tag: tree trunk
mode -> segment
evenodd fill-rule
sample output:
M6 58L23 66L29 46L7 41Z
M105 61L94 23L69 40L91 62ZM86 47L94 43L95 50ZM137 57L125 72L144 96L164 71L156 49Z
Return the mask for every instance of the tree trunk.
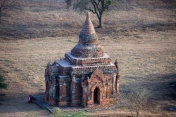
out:
M139 117L139 111L137 111L136 114L137 114L136 117Z
M1 21L2 19L2 8L0 6L0 24L3 22Z
M97 28L102 28L103 27L102 22L102 16L101 14L99 18L98 16L99 24Z

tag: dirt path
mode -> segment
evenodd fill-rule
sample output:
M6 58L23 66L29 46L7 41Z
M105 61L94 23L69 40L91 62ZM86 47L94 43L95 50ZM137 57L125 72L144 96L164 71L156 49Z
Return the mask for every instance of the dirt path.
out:
M0 97L0 117L25 117L31 115L29 116L36 117L45 117L49 116L50 113L47 111L43 109L42 109L36 105L34 104L28 104L26 100L27 100L26 97L22 96L18 97L14 97L13 99L13 96L7 97L9 96L4 96L6 97Z

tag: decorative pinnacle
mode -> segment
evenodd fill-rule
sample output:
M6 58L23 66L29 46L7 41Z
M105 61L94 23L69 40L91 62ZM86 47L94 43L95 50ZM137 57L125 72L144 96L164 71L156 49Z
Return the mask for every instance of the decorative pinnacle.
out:
M86 20L83 26L82 30L80 34L88 34L86 35L90 34L94 34L95 32L95 31L94 27L90 18L90 14L88 11L87 15Z

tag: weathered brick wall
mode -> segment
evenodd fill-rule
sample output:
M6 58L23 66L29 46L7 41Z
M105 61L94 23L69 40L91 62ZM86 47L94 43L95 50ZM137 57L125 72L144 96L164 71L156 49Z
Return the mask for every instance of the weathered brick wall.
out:
M68 75L64 76L56 77L56 79L51 79L51 72L49 72L51 68L52 67L47 67L46 72L45 79L46 77L46 96L45 100L49 102L49 104L53 105L64 106L89 106L94 105L94 94L95 88L98 88L100 91L99 99L100 105L103 105L110 104L117 92L118 94L119 86L119 75L116 75L116 72L113 71L112 73L108 74L107 73L105 74L100 70L102 69L97 69L90 75L85 75L83 71L82 75L80 74L76 74L71 76L71 77ZM52 91L52 95L48 93ZM86 70L89 71L91 70Z
M89 107L98 106L104 106L116 103L116 97L119 92L119 82L120 78L118 65L117 61L113 65L109 56L104 52L104 48L98 44L98 38L94 29L92 22L91 23L89 12L88 14L85 23L81 32L79 36L79 42L71 51L66 53L64 58L60 60L56 60L52 65L48 63L45 73L46 90L45 94L46 94L45 100L51 105L66 106L85 106Z

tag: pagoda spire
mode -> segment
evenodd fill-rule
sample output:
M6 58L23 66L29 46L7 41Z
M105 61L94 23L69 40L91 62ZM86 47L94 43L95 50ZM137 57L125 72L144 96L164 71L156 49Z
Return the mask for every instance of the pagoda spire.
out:
M88 11L87 16L85 22L79 36L79 41L77 45L71 50L71 54L76 57L82 58L93 57L101 57L105 54L104 53L103 47L98 44L98 38L95 31L94 27L90 18L90 14Z
M88 35L96 33L95 32L95 31L94 27L90 18L90 14L88 11L87 14L86 20L84 24L81 32L80 33L80 34L84 34Z

